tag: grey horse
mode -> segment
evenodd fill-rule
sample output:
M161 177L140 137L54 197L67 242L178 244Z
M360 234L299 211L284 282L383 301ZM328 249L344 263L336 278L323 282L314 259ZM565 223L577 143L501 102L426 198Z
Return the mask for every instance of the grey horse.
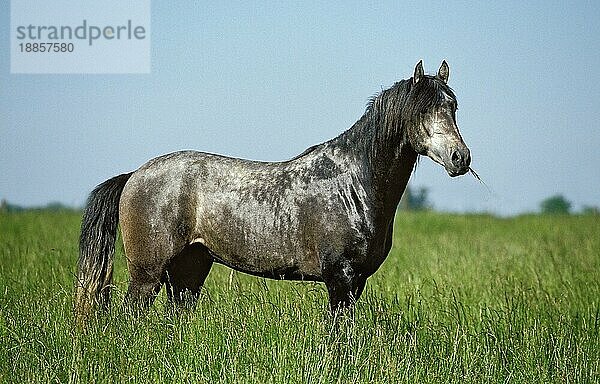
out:
M78 319L85 319L94 308L107 306L109 302L113 259L117 228L120 223L130 278L125 304L144 309L151 305L164 284L169 301L176 306L193 306L214 262L253 275L277 279L324 282L332 311L350 308L360 296L368 277L375 273L387 256L391 247L395 211L420 154L427 156L444 167L452 178L470 171L470 153L459 132L456 122L457 100L448 84L449 68L444 60L435 76L425 75L421 61L416 66L412 78L400 81L371 99L364 114L352 127L335 138L312 147L290 160L279 162L259 162L194 151L181 151L152 159L135 171L114 177L97 186L89 197L82 222L76 289L75 309Z

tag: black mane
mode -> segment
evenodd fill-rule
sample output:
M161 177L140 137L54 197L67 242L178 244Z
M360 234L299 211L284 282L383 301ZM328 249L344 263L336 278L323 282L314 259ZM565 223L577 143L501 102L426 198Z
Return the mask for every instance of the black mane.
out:
M380 92L369 98L364 114L352 127L331 140L310 147L288 161L295 160L312 152L323 145L334 142L338 145L357 149L356 146L372 149L379 142L390 140L407 140L407 133L403 126L403 122L417 121L422 113L435 107L449 97L456 103L456 97L452 89L445 83L434 76L425 75L417 84L413 84L412 78L399 81L391 87Z
M413 85L412 79L402 80L396 83L390 88L381 92L370 99L365 114L373 115L381 115L382 112L388 115L395 113L396 117L403 117L413 121L418 118L419 114L440 104L445 100L445 95L449 96L456 104L456 97L453 91L447 84L433 76L424 76L418 83Z

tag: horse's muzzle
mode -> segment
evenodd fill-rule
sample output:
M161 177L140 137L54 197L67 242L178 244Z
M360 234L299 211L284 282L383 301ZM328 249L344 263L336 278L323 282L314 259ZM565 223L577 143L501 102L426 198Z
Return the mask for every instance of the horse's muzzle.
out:
M450 167L446 167L448 174L452 177L463 175L468 172L470 165L471 161L470 150L465 146L463 147L454 149L450 155L451 165Z

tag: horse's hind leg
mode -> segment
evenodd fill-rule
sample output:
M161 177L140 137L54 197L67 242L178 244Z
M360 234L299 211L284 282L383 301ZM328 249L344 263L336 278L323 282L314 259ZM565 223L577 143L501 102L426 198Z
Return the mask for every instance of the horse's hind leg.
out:
M132 237L128 231L124 231L123 236L130 279L128 290L125 297L125 306L136 311L145 311L152 305L162 286L164 279L167 263L174 253L166 235L160 236L142 236L138 233Z
M129 287L125 296L125 306L131 309L139 311L146 311L152 305L162 286L163 282L164 270L163 263L146 262L145 260L133 259L128 258L129 280Z
M213 260L205 246L199 243L195 243L187 246L177 255L171 260L167 268L165 280L169 301L173 303L177 308L190 309L194 308L199 296L201 288L212 266Z
M143 267L130 267L130 283L125 298L125 306L131 309L139 311L145 311L152 305L162 286L161 279L156 277L152 272L145 271Z

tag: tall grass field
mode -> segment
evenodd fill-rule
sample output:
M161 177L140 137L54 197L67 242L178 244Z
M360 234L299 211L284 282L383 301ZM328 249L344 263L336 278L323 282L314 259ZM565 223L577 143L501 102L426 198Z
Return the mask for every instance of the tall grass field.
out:
M396 220L393 249L382 267L369 281L353 317L333 318L328 314L326 289L322 284L267 280L238 273L216 265L209 276L196 310L181 315L170 310L163 291L148 315L139 319L119 310L128 282L122 246L117 246L112 311L93 319L83 333L73 326L73 292L80 214L41 212L0 213L0 383L52 382L93 383L131 382L136 383L426 383L430 382L483 383L592 383L600 381L600 218L596 216L526 216L504 219L483 215L456 215L432 213L398 213Z

